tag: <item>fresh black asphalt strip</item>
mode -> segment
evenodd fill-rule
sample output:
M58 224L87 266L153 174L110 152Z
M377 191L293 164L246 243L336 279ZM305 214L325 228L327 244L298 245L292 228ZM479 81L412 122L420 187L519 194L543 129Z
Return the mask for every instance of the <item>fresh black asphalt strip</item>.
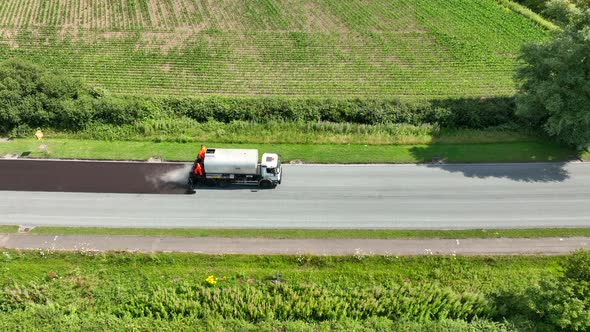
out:
M23 191L112 193L170 194L187 194L187 181L190 164L176 163L120 162L96 161L50 160L24 160L0 160L0 190Z

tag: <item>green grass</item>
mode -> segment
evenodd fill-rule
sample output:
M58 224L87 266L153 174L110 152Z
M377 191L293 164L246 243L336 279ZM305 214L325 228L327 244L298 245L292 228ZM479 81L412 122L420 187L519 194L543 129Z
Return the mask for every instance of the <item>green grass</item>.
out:
M91 315L87 313L62 315L58 313L52 316L47 315L47 311L43 307L27 311L10 314L0 314L0 326L4 327L6 331L37 331L41 330L64 331L158 331L175 332L182 331L199 332L220 331L231 332L284 331L288 332L295 331L321 331L340 332L361 331L365 332L376 331L403 331L422 332L443 331L464 332L481 331L496 332L519 331L517 326L480 319L472 322L447 319L440 321L431 321L423 323L408 321L394 321L382 318L373 318L364 320L346 319L335 321L314 322L298 321L285 321L273 320L254 323L242 320L214 318L205 319L189 318L180 318L172 321L142 318L117 317L113 315L101 314Z
M31 229L30 234L43 235L122 235L155 236L204 237L233 237L256 238L294 239L317 238L333 239L350 238L383 239L426 238L460 239L465 238L526 238L590 236L590 228L550 228L528 229L476 229L454 230L394 230L378 229L374 230L308 229L199 229L187 228L183 229L135 228L108 228L86 227L50 227L42 226ZM12 233L17 231L6 226L6 233Z
M58 132L51 130L45 130L45 139L58 138L99 140L184 142L248 143L313 144L369 144L374 145L407 144L453 144L534 142L542 139L540 135L529 130L521 129L502 130L498 129L441 129L439 125L423 124L418 126L403 123L387 124L362 124L346 122L339 123L323 121L271 121L264 123L249 121L233 121L229 123L214 121L201 122L187 118L174 118L152 119L138 121L133 124L125 125L90 124L85 130L77 132Z
M492 0L409 0L343 1L321 0L244 1L224 0L207 2L190 0L164 1L122 0L115 3L95 2L83 5L78 2L48 3L42 0L5 0L0 11L0 58L17 57L30 60L53 69L58 69L119 94L195 96L200 95L364 97L393 96L414 98L512 95L514 90L513 74L521 44L546 40L551 34L540 18L529 15L509 2Z
M422 145L382 145L310 144L232 144L203 142L209 147L228 148L255 148L263 151L279 153L284 161L302 160L308 163L411 163L430 162L433 157L443 158L450 162L519 162L542 161L564 161L576 156L576 151L553 143L539 141L496 144L444 144ZM145 142L121 141L117 142L67 139L45 139L48 153L41 149L38 141L30 139L18 139L13 141L0 143L0 156L12 153L34 158L48 157L53 158L135 160L146 160L151 157L157 156L170 161L191 161L195 159L198 147L197 143Z
M581 153L581 158L586 161L590 161L590 151L585 151Z
M0 234L16 233L17 232L19 227L17 226L4 225L0 225Z
M223 319L214 314L222 312L233 312L222 318L257 324L265 323L251 316L240 316L231 308L246 308L251 311L271 303L267 310L279 310L284 302L295 300L296 304L288 309L309 316L308 323L338 325L339 322L320 319L321 312L313 311L306 314L300 311L302 306L320 306L354 294L354 301L364 305L349 307L348 314L352 315L360 309L370 313L372 305L387 301L395 301L396 296L383 295L402 286L397 305L401 302L401 314L408 314L407 310L425 310L424 304L417 308L415 304L430 298L435 304L425 306L431 310L438 310L450 300L466 301L466 305L453 306L450 312L474 310L496 304L504 309L495 317L480 317L488 322L504 320L503 315L512 315L511 309L526 288L537 283L541 278L557 275L561 256L494 257L475 257L433 256L411 257L383 256L370 257L366 256L331 257L319 256L266 256L163 254L97 253L84 251L69 253L40 250L28 251L4 250L0 258L0 297L3 309L0 315L0 323L25 317L20 326L53 326L64 323L67 330L82 317L105 329L111 330L123 322L127 327L150 322L153 327L175 323L183 329L191 328L189 324L209 324ZM206 303L215 307L205 320L200 309ZM410 321L423 322L415 326L428 325L428 321L410 313ZM220 278L216 285L208 286L205 280L209 276ZM281 276L281 284L275 286L271 281L278 271ZM361 322L379 315L379 310L370 315L355 319ZM433 295L439 294L443 294L442 303ZM472 319L459 319L465 324ZM297 299L302 293L309 296ZM192 312L201 312L196 317Z

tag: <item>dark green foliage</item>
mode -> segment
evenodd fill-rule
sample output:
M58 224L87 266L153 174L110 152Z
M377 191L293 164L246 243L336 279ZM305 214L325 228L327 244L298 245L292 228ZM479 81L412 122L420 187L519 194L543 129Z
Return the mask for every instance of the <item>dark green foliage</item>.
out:
M519 3L527 7L537 13L549 14L546 11L549 6L552 6L548 3L552 2L552 0L516 0L515 2ZM590 1L586 0L560 0L560 1L574 5L580 8L585 9L590 7ZM549 17L552 18L554 17Z
M564 26L571 23L570 19L572 15L574 15L580 11L568 0L550 0L545 4L545 8L542 12L544 16L550 19L555 22L561 26Z
M567 259L563 265L564 267L564 277L574 281L590 282L590 251L578 251L572 256Z
M515 2L519 3L538 13L541 13L545 8L545 4L547 0L515 0Z
M198 121L214 120L227 123L235 120L264 122L281 120L286 121L309 121L344 122L366 124L402 123L415 125L428 124L439 124L446 127L471 128L477 129L507 124L515 121L513 99L508 97L451 99L414 102L395 99L351 99L347 100L329 99L242 98L236 97L205 97L207 98L165 99L160 101L162 108Z
M556 278L548 278L544 279L540 282L539 287L530 288L528 298L529 298L528 305L534 317L539 320L545 322L549 326L567 331L586 331L590 330L590 251L578 251L572 256L568 257L563 265L564 271L563 276Z
M105 97L94 100L93 104L94 120L104 123L119 125L130 124L137 120L140 120L154 113L147 101L130 97L126 98L122 97Z
M590 146L590 56L590 28L590 10L577 18L575 23L568 25L560 35L554 40L545 44L535 44L524 47L522 57L526 64L519 69L517 76L521 83L519 96L517 96L518 114L532 125L542 127L549 134L568 144L583 148Z
M432 103L437 115L437 122L446 127L471 128L479 129L512 124L518 120L514 117L515 103L514 98L508 97L496 97L494 98L468 98L439 100Z
M11 60L0 65L0 132L6 133L17 127L19 132L26 126L31 128L40 127L50 127L58 129L81 129L90 121L92 112L88 99L82 97L83 85L80 81L58 74L48 72L35 65L16 60Z

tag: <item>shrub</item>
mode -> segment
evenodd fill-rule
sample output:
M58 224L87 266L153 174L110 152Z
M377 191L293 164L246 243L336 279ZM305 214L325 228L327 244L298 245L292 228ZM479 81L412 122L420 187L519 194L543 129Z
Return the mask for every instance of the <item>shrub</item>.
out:
M538 287L532 288L528 290L529 308L536 319L544 322L553 327L567 331L586 331L590 330L590 251L579 251L567 258L563 265L564 271L563 276L556 278L548 278L541 281Z
M0 131L6 133L11 131L15 128L36 127L49 127L59 129L83 129L91 118L92 110L88 104L87 98L83 98L83 84L79 81L56 73L52 73L32 64L16 60L10 60L0 65Z
M94 114L93 118L100 122L118 125L130 124L149 115L155 111L150 106L149 101L137 98L106 97L104 98L96 99L93 104Z

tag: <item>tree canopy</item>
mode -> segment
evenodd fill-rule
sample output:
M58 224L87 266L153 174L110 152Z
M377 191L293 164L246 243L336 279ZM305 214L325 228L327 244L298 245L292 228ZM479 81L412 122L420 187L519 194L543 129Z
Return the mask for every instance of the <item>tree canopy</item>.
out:
M533 44L523 47L521 58L525 63L517 70L517 79L519 83L519 92L517 96L517 115L521 116L532 125L542 127L548 134L557 138L561 141L582 148L590 148L590 10L577 8L568 12L567 23L562 31L551 41L541 44Z

